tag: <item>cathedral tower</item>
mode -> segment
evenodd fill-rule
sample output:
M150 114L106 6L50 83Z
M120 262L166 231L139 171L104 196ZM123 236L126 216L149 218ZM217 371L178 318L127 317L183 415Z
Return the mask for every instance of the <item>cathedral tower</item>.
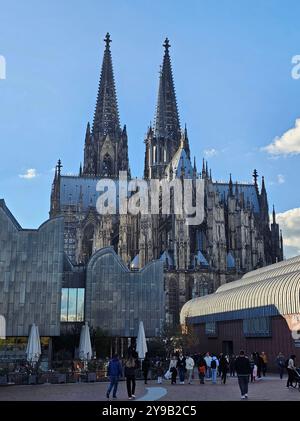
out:
M85 140L84 163L82 175L85 176L110 177L114 178L118 176L119 171L129 171L128 152L128 144L126 126L122 130L120 125L117 100L110 47L111 40L108 32L105 38L105 48L100 79L92 129L92 132L88 123Z
M167 37L163 45L165 50L164 53L163 62L160 73L157 105L154 126L149 128L147 134L145 141L146 145L144 177L148 179L155 178L161 178L167 165L169 164L180 145L181 133L180 124L172 72L171 61L169 53L170 44Z

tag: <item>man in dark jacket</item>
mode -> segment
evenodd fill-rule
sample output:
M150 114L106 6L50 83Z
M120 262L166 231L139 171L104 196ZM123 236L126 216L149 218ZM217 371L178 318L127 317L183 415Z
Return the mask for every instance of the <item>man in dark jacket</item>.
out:
M248 390L249 376L251 373L251 369L249 360L245 355L244 351L242 350L241 350L239 355L240 356L236 358L235 363L235 370L237 373L239 385L241 393L241 399L247 399L248 397Z
M117 393L118 383L120 376L122 376L122 367L117 355L116 353L110 361L108 366L108 370L107 374L110 379L110 384L107 391L106 397L109 399L110 393L113 388L113 398L117 398L116 393Z

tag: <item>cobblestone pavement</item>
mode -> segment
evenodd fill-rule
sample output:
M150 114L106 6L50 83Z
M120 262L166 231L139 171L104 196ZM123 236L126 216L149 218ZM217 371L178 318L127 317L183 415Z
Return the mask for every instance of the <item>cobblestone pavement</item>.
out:
M160 394L160 400L167 401L227 401L240 400L240 394L236 378L229 378L226 385L221 384L218 378L218 384L214 385L208 380L205 385L200 385L198 381L194 380L194 384L177 385L170 385L170 381L164 381L162 385L158 385L155 381L149 381L146 386L142 381L137 381L136 394L136 400L152 400L152 395L156 400ZM105 396L108 383L80 383L76 384L48 385L0 386L0 401L10 401L14 400L29 401L107 401ZM286 377L282 380L274 376L269 376L249 385L249 400L262 401L300 401L300 392L296 389L286 389ZM120 381L118 391L118 400L127 400L126 388L125 381ZM154 388L164 388L159 390L154 390Z

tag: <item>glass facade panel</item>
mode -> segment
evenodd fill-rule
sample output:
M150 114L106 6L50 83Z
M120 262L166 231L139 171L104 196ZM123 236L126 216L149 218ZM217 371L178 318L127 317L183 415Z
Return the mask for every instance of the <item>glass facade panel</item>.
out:
M79 322L84 320L84 304L85 288L62 288L61 301L61 322Z
M66 322L68 319L68 288L62 288L61 303L61 320L62 322Z
M76 321L77 303L77 289L75 288L69 288L68 310L68 321L70 322L74 322Z
M77 295L77 321L84 321L84 288L78 288Z
M217 323L215 322L206 322L205 325L205 334L209 336L217 336Z
M271 326L269 317L262 317L258 318L248 319L243 320L243 332L245 336L252 337L267 337L271 336Z

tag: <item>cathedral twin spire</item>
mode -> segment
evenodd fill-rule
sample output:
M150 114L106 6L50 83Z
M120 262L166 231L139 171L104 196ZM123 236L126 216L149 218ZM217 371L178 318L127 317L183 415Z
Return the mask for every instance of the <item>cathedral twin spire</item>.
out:
M120 126L116 91L115 86L112 62L110 47L111 40L108 32L105 38L105 48L100 79L97 98L92 131L94 137L104 136L109 135L113 137L121 131Z
M179 142L181 135L180 123L179 118L174 84L171 63L169 52L170 44L167 37L163 45L165 49L163 63L160 74L157 106L154 127L154 134L156 138L163 138L168 140L177 142L177 146L179 146Z
M85 149L83 170L81 174L86 176L117 176L120 170L129 170L127 136L125 128L121 131L110 46L111 40L108 32L105 38L105 47L93 123L91 129L88 123L85 141ZM181 131L169 51L170 45L167 37L164 43L164 55L160 73L157 105L153 129L148 132L149 138L146 144L145 175L159 178L163 176L164 170L173 157L180 145L181 137L184 137L184 148L190 158L190 154L186 127L182 134Z

